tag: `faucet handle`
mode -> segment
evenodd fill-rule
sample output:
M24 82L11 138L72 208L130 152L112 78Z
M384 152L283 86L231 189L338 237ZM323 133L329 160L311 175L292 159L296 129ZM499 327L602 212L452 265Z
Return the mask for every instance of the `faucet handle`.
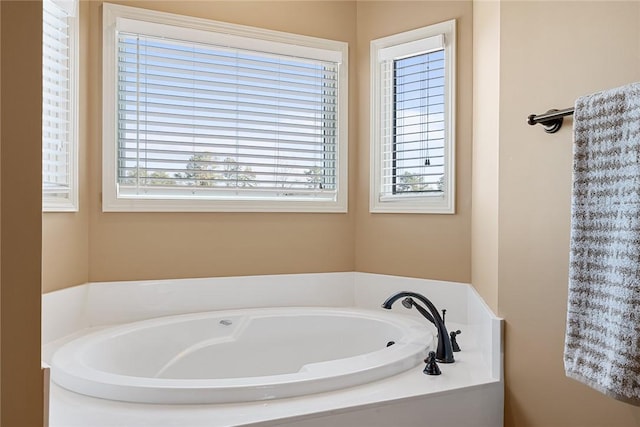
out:
M425 369L424 367L423 373L427 375L440 375L441 371L436 361L436 356L435 352L431 351L428 355L426 359L424 361L426 364Z
M450 332L450 339L453 353L454 352L460 352L461 350L457 342L456 337L457 335L461 334L461 330L458 330Z

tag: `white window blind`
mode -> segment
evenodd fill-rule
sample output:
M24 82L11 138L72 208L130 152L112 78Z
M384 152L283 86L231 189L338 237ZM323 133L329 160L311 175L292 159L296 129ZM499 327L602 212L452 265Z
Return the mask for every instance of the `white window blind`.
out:
M308 197L334 199L336 188L336 160L337 64L172 40L136 34L119 33L118 60L118 180L121 195L186 195L209 197Z
M387 110L384 119L382 132L384 136L382 183L381 192L383 197L389 195L409 195L432 192L441 194L444 175L444 153L445 133L444 120L445 106L444 89L445 85L444 66L444 48L440 47L433 51L396 59L387 60L382 63L385 87L384 104Z
M42 139L43 209L56 211L61 210L76 210L75 165L76 124L75 113L76 104L75 91L76 65L75 58L77 2L44 0L43 5L43 102Z
M372 107L372 172L370 208L372 212L454 213L454 135L455 67L455 20L371 41Z

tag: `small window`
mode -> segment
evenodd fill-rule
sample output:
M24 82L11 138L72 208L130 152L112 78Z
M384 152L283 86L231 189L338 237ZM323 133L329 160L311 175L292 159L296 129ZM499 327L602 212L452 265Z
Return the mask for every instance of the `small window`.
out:
M77 52L78 4L76 0L43 0L43 97L42 142L43 211L77 211L77 114Z
M104 25L108 30L104 42L105 109L103 207L107 211L287 211L346 212L346 161L347 149L346 128L346 44L193 18L105 4Z
M382 213L454 213L455 190L454 123L455 99L455 20L372 41L371 46L372 103L371 178L370 211Z

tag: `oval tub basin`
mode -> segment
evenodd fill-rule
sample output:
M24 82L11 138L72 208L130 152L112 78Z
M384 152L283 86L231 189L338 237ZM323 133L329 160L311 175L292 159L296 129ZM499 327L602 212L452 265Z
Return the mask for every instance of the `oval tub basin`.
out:
M106 328L77 338L60 347L52 358L52 380L60 386L79 393L100 398L143 403L182 404L243 402L296 396L339 389L366 383L397 374L421 363L428 351L435 348L433 329L423 322L389 312L347 308L313 308L305 307L232 310L170 316ZM387 347L389 340L396 343Z

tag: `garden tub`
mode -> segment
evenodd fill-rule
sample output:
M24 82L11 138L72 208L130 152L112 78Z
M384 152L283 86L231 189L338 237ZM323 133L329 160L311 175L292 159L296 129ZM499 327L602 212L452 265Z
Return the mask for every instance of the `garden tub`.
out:
M139 403L188 404L246 402L296 396L340 389L367 383L397 374L420 364L428 351L435 348L433 329L427 323L389 312L354 308L337 308L287 307L217 311L164 317L109 327L79 337L58 348L51 361L52 380L61 386L78 393L101 398Z

